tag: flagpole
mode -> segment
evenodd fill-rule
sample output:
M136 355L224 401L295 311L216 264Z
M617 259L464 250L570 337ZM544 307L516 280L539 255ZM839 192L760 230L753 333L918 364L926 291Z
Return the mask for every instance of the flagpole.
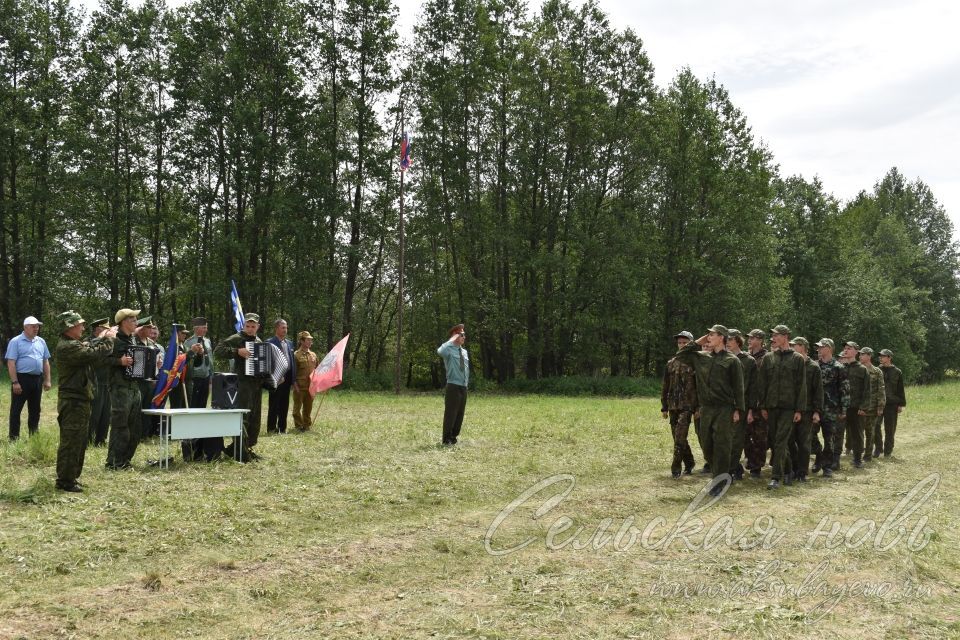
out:
M395 393L399 395L401 391L401 375L403 316L405 245L404 230L404 181L405 171L401 166L399 205L399 264L397 310L397 336L395 370Z
M313 414L310 425L312 427L319 413L319 411L328 392L326 389L321 396L321 400Z

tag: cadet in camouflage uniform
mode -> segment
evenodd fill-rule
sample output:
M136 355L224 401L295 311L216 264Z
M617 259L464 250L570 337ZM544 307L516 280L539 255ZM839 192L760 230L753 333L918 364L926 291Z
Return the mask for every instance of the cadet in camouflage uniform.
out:
M772 477L767 489L777 489L781 483L790 484L793 467L791 460L789 444L794 432L794 425L801 421L803 412L808 411L808 399L806 367L806 359L789 347L790 329L784 325L777 325L772 332L771 342L773 350L760 363L758 374L759 403L762 414L768 422L773 449Z
M874 448L874 436L876 425L882 418L886 401L883 373L879 368L873 365L872 360L873 350L869 347L863 347L860 351L860 361L867 369L869 376L869 398L865 406L862 406L864 421L864 432L865 436L863 462L871 461Z
M58 320L63 329L55 351L59 375L57 404L60 435L56 465L57 473L56 488L70 492L81 492L78 479L82 471L87 443L93 388L91 381L91 368L107 357L113 351L113 338L108 336L94 345L79 341L85 330L85 320L73 310L59 314Z
M737 357L741 364L743 374L746 412L740 416L740 421L735 425L731 451L730 474L734 479L742 480L744 471L741 461L746 440L746 429L760 416L757 404L758 399L756 382L757 364L753 357L742 351L744 340L742 333L736 329L729 329L726 343L728 351Z
M108 433L110 416L109 379L110 369L104 360L93 365L94 387L88 438L90 443L97 447L105 445ZM93 321L93 337L90 342L90 346L95 346L103 341L103 336L109 329L109 317Z
M694 369L689 365L681 363L675 356L667 364L664 372L661 393L661 412L664 419L669 418L673 443L673 457L670 471L675 479L680 477L682 465L684 473L691 475L695 462L688 440L688 434L690 423L698 405L695 375ZM674 336L678 349L681 349L693 340L693 335L685 330Z
M903 375L900 369L892 364L893 352L888 349L881 349L880 354L881 369L884 377L885 395L886 402L882 416L883 430L880 429L880 420L878 420L875 437L875 447L874 456L878 457L882 449L884 457L889 457L892 453L899 414L906 405Z
M859 346L853 342L846 342L843 353L849 385L850 396L846 419L847 445L852 451L854 458L854 467L861 468L864 445L865 412L863 408L869 404L869 375L867 369L856 359ZM837 447L835 438L834 465L834 471L839 469L839 456L843 446Z
M845 420L850 396L846 368L834 358L834 342L828 338L823 338L817 343L824 398L824 410L819 425L823 434L823 449L817 456L813 470L815 472L822 470L824 477L832 477L832 470L839 467L839 457L842 450Z
M824 398L822 377L819 365L808 356L809 343L804 337L800 336L790 341L790 345L805 359L806 384L807 388L807 410L802 413L800 422L795 423L790 445L790 455L793 465L793 474L798 481L805 482L808 473L811 450L811 437L813 427L821 422L824 411Z
M768 449L768 423L758 408L753 413L753 421L747 424L745 436L745 449L747 464L751 477L759 478L763 467L766 461L766 453ZM758 367L768 351L764 348L765 332L759 329L750 330L748 341L750 353Z
M111 420L106 468L112 470L131 468L131 462L140 441L141 421L141 398L139 381L126 378L124 374L124 368L132 364L132 358L127 355L129 347L138 344L134 336L139 311L125 308L116 313L115 319L118 329L111 353L106 359L110 370L110 386Z
M706 335L680 349L675 357L679 361L695 368L697 391L706 448L704 455L717 463L711 467L714 478L727 474L731 451L734 426L745 411L745 403L742 367L738 358L729 353L725 348L727 328L718 324L711 327ZM719 481L710 491L711 495L720 495L727 484ZM707 346L710 351L699 351L700 346ZM724 465L719 461L727 461Z
M238 408L251 410L243 416L243 450L240 450L239 440L235 437L230 453L237 461L246 462L262 458L251 450L257 444L261 425L262 387L262 379L245 375L245 361L251 354L244 346L247 341L261 342L260 338L256 335L260 327L260 316L255 313L246 313L243 331L232 335L218 344L214 351L214 356L232 361L233 371L238 375Z

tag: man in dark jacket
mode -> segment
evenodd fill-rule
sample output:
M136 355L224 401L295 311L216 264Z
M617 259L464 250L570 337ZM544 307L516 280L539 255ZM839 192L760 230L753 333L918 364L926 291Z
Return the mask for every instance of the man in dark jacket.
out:
M885 389L885 405L882 418L883 427L882 432L880 427L881 421L877 421L875 437L875 447L874 458L879 457L879 452L883 452L884 457L889 457L892 453L899 414L901 413L906 404L903 375L900 369L892 364L893 352L888 349L881 349L880 354L880 367L883 373Z
M811 439L813 427L821 422L824 411L824 397L822 376L820 366L808 356L809 344L806 338L799 336L791 340L790 344L805 360L805 366L807 393L807 409L803 411L800 422L794 424L794 429L790 444L790 455L793 465L794 477L801 482L805 482L808 473L811 448Z
M792 473L789 444L796 423L801 421L802 413L807 410L806 360L789 346L790 329L782 324L774 327L771 338L772 350L760 363L758 374L759 403L762 415L768 422L773 448L772 478L767 489L777 489L781 483L790 484Z

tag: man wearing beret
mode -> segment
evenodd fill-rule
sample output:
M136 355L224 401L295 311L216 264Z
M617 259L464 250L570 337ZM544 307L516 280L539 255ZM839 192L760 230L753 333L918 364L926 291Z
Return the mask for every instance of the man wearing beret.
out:
M688 440L688 433L693 414L697 411L698 403L695 372L692 366L680 362L674 357L666 365L663 377L661 392L661 413L663 418L669 418L673 443L673 456L671 466L672 478L680 478L682 467L685 474L691 475L695 462ZM689 331L682 331L674 336L678 350L682 348L694 339Z
M847 341L842 353L849 383L850 399L847 412L846 427L847 448L851 450L854 457L854 466L858 468L862 466L864 439L864 407L869 405L870 385L868 371L858 359L859 346L855 342ZM839 455L843 447L835 448L834 454L835 464L834 471L839 470Z
M141 395L139 381L127 378L124 374L125 367L131 366L133 359L128 354L129 348L138 344L135 335L139 310L124 308L117 312L114 319L117 328L116 339L113 343L111 354L106 358L110 371L110 390L111 418L106 469L111 470L127 469L132 467L132 461L141 438Z
M864 424L864 449L863 462L869 462L872 458L872 453L874 449L874 435L877 422L882 420L885 404L885 393L883 373L879 367L874 366L872 362L873 350L869 347L863 347L859 352L861 364L867 368L869 379L869 398L865 406L861 407Z
M56 487L63 491L82 492L78 482L83 466L88 437L93 390L91 371L113 352L114 338L109 334L95 345L80 341L85 329L85 322L78 312L70 310L58 315L58 322L61 326L61 337L55 349L58 369L58 421L60 433L56 467L57 471Z
M465 339L465 325L457 324L450 329L448 334L449 339L436 350L443 360L446 371L445 408L443 420L442 445L452 446L456 444L461 430L467 398L467 390L469 382L469 359L467 351L463 346Z
M731 452L730 473L736 480L742 480L744 469L741 463L745 445L747 428L759 417L758 398L756 382L757 366L755 359L743 351L744 341L742 333L736 329L728 329L727 349L740 360L743 371L745 400L747 410L735 427Z
M260 316L255 313L245 313L243 330L230 336L219 343L214 350L214 356L232 361L232 371L237 374L238 384L238 408L248 409L249 413L243 414L243 444L242 449L238 438L234 438L230 453L237 461L246 462L262 458L252 450L258 441L262 416L262 379L247 375L245 365L247 360L252 354L245 346L247 342L262 342L257 335L260 327Z
M819 365L808 356L809 342L805 337L799 336L790 341L790 346L805 359L805 366L807 393L807 409L802 413L800 422L794 424L794 429L789 446L794 476L799 482L806 482L809 468L812 429L820 424L824 411L824 400L822 374Z
M843 447L844 427L846 420L846 414L850 399L849 385L846 368L834 358L834 342L828 338L821 338L817 345L824 398L824 411L819 425L823 435L823 447L814 464L813 472L822 471L824 477L832 477L832 471L839 466L839 457Z
M903 375L900 369L892 364L893 352L888 349L881 349L880 354L880 368L883 372L885 393L885 404L882 419L883 429L879 428L882 420L878 420L876 428L874 457L879 457L881 450L884 457L889 457L892 453L899 414L906 405Z
M758 407L754 407L752 422L748 420L745 432L745 452L747 460L747 464L751 477L758 479L761 475L761 471L766 461L766 455L768 448L768 423L761 413ZM766 333L760 329L752 329L748 335L748 344L750 355L754 360L757 368L768 352L765 347ZM756 393L757 401L759 401L759 391L757 388Z
M714 324L706 335L680 349L675 356L677 360L694 368L696 373L696 384L706 448L703 454L713 462L711 469L714 479L723 476L729 478L728 471L734 427L746 410L742 366L739 359L727 351L725 347L728 331L724 325ZM709 492L714 496L721 495L730 481L718 481ZM707 351L700 351L700 347L707 347Z
M793 469L789 446L796 424L801 421L803 412L808 410L808 397L805 358L789 346L790 328L781 324L773 328L771 339L772 351L761 360L758 373L759 402L761 413L768 422L773 451L772 477L767 489L777 489L782 484L791 484Z
M293 355L295 362L296 378L293 395L293 419L295 428L300 431L306 431L310 429L313 398L309 391L311 375L318 365L318 357L311 349L313 341L312 335L307 331L299 331L298 336L298 347Z
M110 369L104 359L92 365L94 378L93 399L90 418L88 439L91 444L98 447L105 445L108 433L110 416L110 402L109 387ZM89 346L95 346L101 343L110 328L110 319L105 317L92 321L92 338Z

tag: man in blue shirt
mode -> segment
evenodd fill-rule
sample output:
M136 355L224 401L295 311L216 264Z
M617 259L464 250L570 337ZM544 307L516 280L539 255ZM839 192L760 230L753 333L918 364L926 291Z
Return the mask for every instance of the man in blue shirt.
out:
M450 339L438 348L437 352L443 359L446 371L445 408L443 422L443 435L442 444L447 445L455 445L460 432L463 420L467 396L467 389L469 381L469 360L467 352L462 346L465 341L465 328L463 324L459 324L451 328L449 335Z
M294 355L294 347L292 341L286 337L288 330L288 324L284 319L278 318L274 323L275 335L266 341L275 345L287 357L288 367L284 377L275 389L268 391L268 406L267 429L268 433L285 433L287 416L289 409L289 401L292 387L296 391L296 369Z
M31 435L38 431L42 390L51 390L50 355L46 342L38 334L42 323L32 315L24 320L22 333L9 341L5 355L12 386L12 397L9 424L9 440L19 439L21 415L24 404L28 404L28 430Z

